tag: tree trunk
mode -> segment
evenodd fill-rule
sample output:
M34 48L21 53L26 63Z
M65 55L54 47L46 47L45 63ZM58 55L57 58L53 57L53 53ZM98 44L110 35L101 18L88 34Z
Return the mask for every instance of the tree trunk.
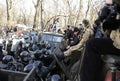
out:
M44 25L42 15L43 17L42 13L43 15L43 8L42 4L43 0L41 0L40 9L41 10L40 15L41 13L40 18L41 30L42 32L44 29Z
M67 0L67 2L69 9L69 13L68 24L69 24L73 25L72 16L73 18L72 13L69 0Z
M7 26L11 25L10 24L11 18L10 13L10 9L9 0L6 0L7 12Z
M41 1L39 0L37 0L37 4L36 5L34 4L35 9L35 13L33 25L33 28L37 28L39 23L39 16L40 4Z
M79 17L80 17L80 13L83 13L81 12L82 6L82 0L80 0L79 3L79 8L77 16L75 23L75 27L77 25Z
M86 13L85 18L86 19L87 18L90 7L91 3L90 5L91 0L88 0L88 4Z

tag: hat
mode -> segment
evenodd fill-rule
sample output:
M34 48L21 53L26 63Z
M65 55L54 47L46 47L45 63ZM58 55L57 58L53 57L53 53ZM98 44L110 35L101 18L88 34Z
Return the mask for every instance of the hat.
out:
M82 22L83 24L88 25L89 23L90 22L86 19L85 18Z
M78 32L79 30L76 26L74 29L74 32Z

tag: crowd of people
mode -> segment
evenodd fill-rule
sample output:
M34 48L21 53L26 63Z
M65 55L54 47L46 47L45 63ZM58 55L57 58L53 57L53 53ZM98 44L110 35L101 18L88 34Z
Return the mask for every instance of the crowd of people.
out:
M52 51L54 47L52 47L47 43L44 41L39 41L39 33L33 30L32 31L26 34L23 33L23 35L15 35L15 33L9 38L5 38L7 39L0 40L0 68L12 71L18 72L22 72L29 73L35 65L36 69L36 76L33 78L37 81L40 81L42 79L48 81L52 79L52 76L57 76L58 78L56 79L61 79L58 73L57 72L61 70L54 71L54 69L58 67L54 65L56 64L56 63L53 58L51 54L51 50ZM5 81L9 81L6 74L5 75L1 73L0 74L0 80ZM9 33L8 34L9 36ZM54 66L56 67L53 67ZM6 78L3 78L4 77Z
M86 19L85 18L82 22L82 24L80 24L80 27L73 27L69 25L68 24L68 29L64 31L65 37L64 37L67 42L68 45L66 49L72 49L67 51L66 50L65 54L70 54L67 52L72 51L73 51L79 48L79 49L83 47L88 39L93 38L102 38L103 36L103 34L102 29L100 25L100 21L99 20L95 20L94 24L92 26L91 23Z
M106 4L105 5L100 11L98 19L95 20L94 25L94 30L92 28L91 32L89 27L88 26L89 31L86 30L83 34L83 38L81 39L79 43L74 46L69 46L67 51L64 52L65 57L66 56L69 56L72 52L77 50L84 46L85 50L84 51L83 58L81 64L80 77L80 81L103 81L106 79L102 77L103 73L103 69L104 63L101 56L104 55L114 55L119 56L120 54L120 41L119 43L120 37L120 33L119 29L120 25L120 0L112 0L109 4L108 0L106 0ZM102 33L101 28L101 27L106 32ZM87 36L87 37L84 36L88 35ZM84 41L82 40L85 39ZM93 33L94 32L94 35Z
M64 40L66 41L67 45L64 49L64 57L71 56L74 51L78 50L82 51L84 47L85 51L83 55L84 56L82 61L81 62L80 79L82 81L103 81L103 78L101 78L102 74L103 64L104 64L101 57L103 55L111 54L114 55L120 55L120 41L119 43L120 35L120 0L113 0L113 2L111 3L107 3L106 1L106 4L100 11L98 15L98 18L94 21L93 26L88 19L84 19L80 25L79 23L79 27L75 27L70 25L67 25L67 29L62 32L61 29L56 30L55 22L50 28L49 31L57 33L64 34ZM2 62L4 55L3 57L3 53L2 49L5 49L8 53L10 55L16 58L16 59L20 57L14 56L17 55L23 55L25 53L27 56L30 50L35 51L34 49L41 49L37 43L35 42L30 43L29 48L28 46L24 46L23 48L23 42L19 42L19 46L17 49L17 51L14 51L8 50L11 49L11 45L12 41L10 40L9 39L7 49L3 48L5 47L5 42L2 43L4 44L0 44L0 59ZM17 31L15 27L14 29L13 29L15 33ZM11 31L6 31L6 36L9 32ZM36 38L32 37L31 40ZM24 37L25 41L27 38ZM22 58L22 57L20 58L21 60ZM46 49L47 49L47 47L45 48ZM43 50L43 51L44 52L45 50ZM43 47L44 48L44 44ZM103 32L104 31L106 32ZM37 37L37 34L36 35ZM9 47L10 45L10 48Z
M35 36L31 35L28 35L24 34L24 32L19 33L17 27L15 27L11 29L8 28L6 31L6 37L9 37L9 34L12 33L13 33L13 34L10 39L9 38L7 42L7 40L3 40L1 45L0 52L1 52L0 55L0 60L3 61L3 57L4 58L5 58L4 60L7 60L7 58L11 58L12 60L12 56L13 57L19 61L19 62L24 64L24 68L28 63L29 65L28 60L26 59L27 61L24 62L24 57L31 58L30 55L30 50L35 51L37 49L42 49L40 48L39 47L38 41L35 41L39 38L37 38L38 34L37 33L39 32L36 32ZM101 27L99 19L98 21L97 19L92 26L90 22L88 21L90 20L84 19L80 25L79 23L79 27L75 27L70 25L68 25L66 30L62 31L60 30L62 29L58 29L56 32L56 28L53 28L56 26L51 26L54 27L50 29L52 29L51 32L63 34L64 35L64 39L67 43L67 47L65 47L64 52L65 50L64 55L65 57L70 55L73 54L69 52L71 52L84 47L85 44L87 40L91 39L92 38L102 38L103 36L102 30ZM3 50L7 51L7 55L9 56L4 55ZM34 32L34 30L32 30L28 33ZM9 62L3 62L3 63L7 64ZM19 41L19 38L23 38L21 39ZM39 57L34 57L37 58ZM46 63L45 65L47 65Z

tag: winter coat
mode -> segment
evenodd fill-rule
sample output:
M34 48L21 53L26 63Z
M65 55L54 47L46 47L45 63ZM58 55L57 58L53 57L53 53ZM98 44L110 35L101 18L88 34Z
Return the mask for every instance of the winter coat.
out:
M66 56L68 56L72 53L70 52L81 49L85 44L87 40L94 36L94 32L92 28L90 27L88 27L85 31L81 40L77 45L70 47L70 49L64 52L65 57Z
M113 30L110 35L111 40L112 38L113 44L116 48L120 49L120 29L115 29L117 30Z

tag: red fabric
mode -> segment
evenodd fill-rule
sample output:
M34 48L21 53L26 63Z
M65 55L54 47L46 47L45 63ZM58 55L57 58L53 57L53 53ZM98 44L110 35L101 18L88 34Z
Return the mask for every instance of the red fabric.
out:
M18 33L19 35L22 34L22 30L18 30Z

